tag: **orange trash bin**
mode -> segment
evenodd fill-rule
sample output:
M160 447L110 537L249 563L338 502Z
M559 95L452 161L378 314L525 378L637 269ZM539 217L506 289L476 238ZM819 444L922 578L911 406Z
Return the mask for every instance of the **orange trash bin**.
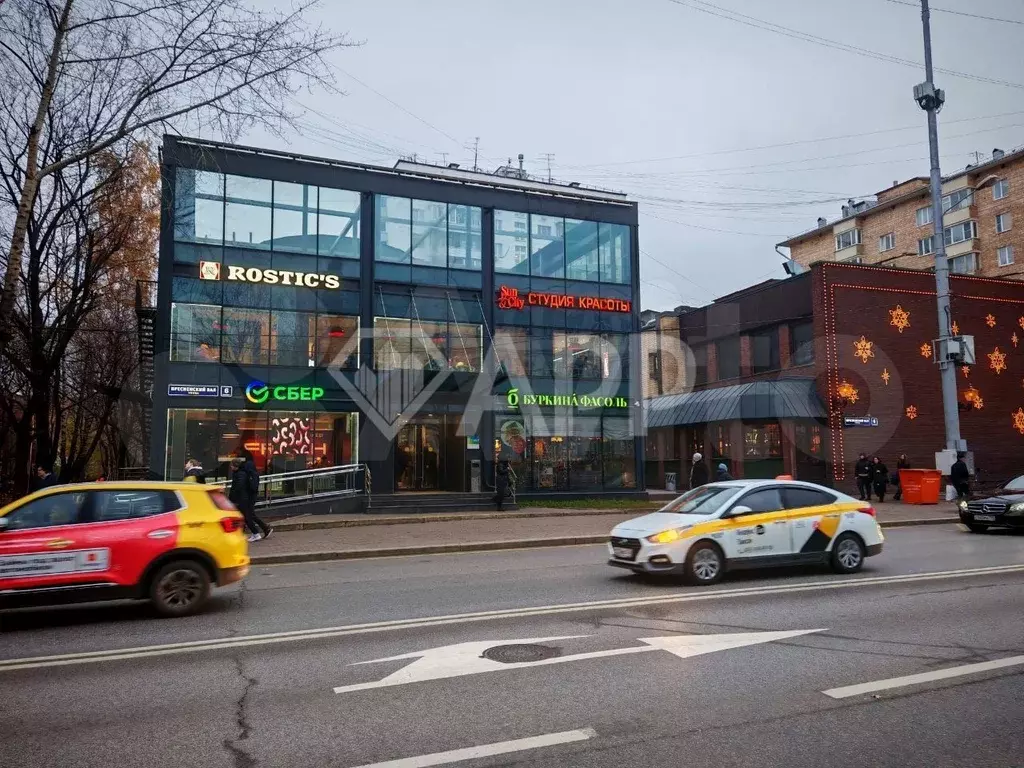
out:
M903 500L909 504L938 504L942 482L942 474L939 470L916 469L900 469L899 474Z

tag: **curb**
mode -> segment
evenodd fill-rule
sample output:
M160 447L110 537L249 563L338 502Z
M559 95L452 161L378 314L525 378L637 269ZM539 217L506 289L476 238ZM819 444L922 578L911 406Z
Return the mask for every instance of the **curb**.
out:
M398 516L376 516L372 513L357 519L319 521L315 520L290 522L285 517L276 522L268 517L275 530L282 531L312 530L387 525L487 520L519 519L610 515L633 515L657 510L656 506L649 510L638 508L625 510L617 509L568 509L546 508L546 511L531 511L527 509L505 512L482 512L414 514Z
M470 542L359 550L341 550L314 552L285 553L270 555L256 555L251 557L251 566L365 559L440 554L480 552L600 544L608 541L608 534L595 535L570 536L499 541ZM891 528L959 523L958 517L919 519L881 523L882 528Z

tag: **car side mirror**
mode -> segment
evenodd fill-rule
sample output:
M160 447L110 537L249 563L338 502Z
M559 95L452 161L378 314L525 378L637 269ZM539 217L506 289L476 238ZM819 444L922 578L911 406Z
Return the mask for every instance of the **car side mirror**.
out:
M749 506L739 505L734 507L727 513L726 517L734 517L744 515L752 512L753 511Z

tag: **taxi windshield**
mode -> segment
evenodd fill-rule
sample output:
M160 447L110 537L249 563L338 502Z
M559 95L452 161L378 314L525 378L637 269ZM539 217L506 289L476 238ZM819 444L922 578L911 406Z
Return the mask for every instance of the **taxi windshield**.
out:
M720 510L736 491L734 487L715 485L706 485L692 490L676 499L664 507L660 512L697 515L711 515Z

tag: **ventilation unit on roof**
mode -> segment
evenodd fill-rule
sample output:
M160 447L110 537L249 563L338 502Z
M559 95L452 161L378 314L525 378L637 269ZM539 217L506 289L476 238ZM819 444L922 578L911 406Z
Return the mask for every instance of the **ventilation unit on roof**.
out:
M826 226L828 220L824 217L818 217L817 221L817 225L819 228L822 227Z
M992 150L992 160L998 160L1004 158L1005 153L1002 149L996 148Z

